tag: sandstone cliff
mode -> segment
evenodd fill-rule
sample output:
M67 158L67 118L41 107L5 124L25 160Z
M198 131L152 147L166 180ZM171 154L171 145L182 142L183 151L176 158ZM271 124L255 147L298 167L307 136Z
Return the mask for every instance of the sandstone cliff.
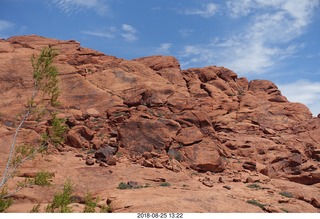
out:
M224 67L213 66L181 70L178 60L169 56L154 56L128 60L121 59L86 48L81 48L79 42L50 39L32 35L12 37L6 40L0 40L0 86L1 90L0 111L1 116L0 131L2 152L5 153L5 137L11 133L17 122L17 115L23 111L26 101L31 96L33 83L30 57L49 45L59 49L60 53L55 63L59 70L62 93L60 99L62 105L57 108L61 116L67 119L68 130L64 148L94 149L96 153L93 158L110 165L117 164L115 154L120 152L132 162L148 167L169 169L177 173L187 168L199 172L221 173L235 177L240 173L258 173L270 178L279 178L302 184L309 185L320 183L320 118L314 118L308 108L302 104L289 102L273 82L262 80L249 81L245 78L239 78L236 73ZM32 132L35 138L48 127L47 121L37 122L31 117L23 128Z

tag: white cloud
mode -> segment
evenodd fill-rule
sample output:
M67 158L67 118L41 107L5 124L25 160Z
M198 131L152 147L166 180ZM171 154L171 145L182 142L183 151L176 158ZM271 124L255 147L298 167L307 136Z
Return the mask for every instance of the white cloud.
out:
M14 24L8 21L4 20L0 20L0 38L5 38L7 37L5 33L5 31L6 31L14 26Z
M98 37L108 38L111 39L119 37L122 37L125 41L129 41L130 42L138 40L137 33L139 32L133 26L126 24L122 24L121 28L111 27L102 29L94 30L85 30L80 32L83 34Z
M190 29L184 28L186 29L180 29L179 32L182 38L186 38L191 35L194 31L194 29Z
M117 29L114 27L110 27L105 30L101 30L87 31L81 31L81 33L92 36L108 38L111 39L115 37L116 35Z
M235 18L242 16L244 16L248 15L251 11L255 4L254 5L254 0L239 0L237 1L227 1L227 3L226 4L229 11L230 15L231 16Z
M5 20L0 20L0 31L3 31L13 26L14 25L10 22Z
M123 33L120 35L127 41L134 41L138 40L138 38L136 34L137 34L137 29L132 26L128 24L122 24L122 29Z
M303 103L308 106L310 110L313 114L315 116L319 114L320 112L320 82L312 82L305 80L301 80L290 83L284 84L277 84L283 95L287 97L289 101L294 102L298 102Z
M108 12L109 8L107 3L103 0L53 0L48 3L52 4L57 7L63 12L67 14L74 12L78 12L83 10L86 9L90 9L95 11L100 15L104 15Z
M193 9L188 9L181 11L182 14L189 15L198 15L207 18L209 18L215 15L218 9L218 5L213 3L207 3L209 4L204 4L202 8L200 10L199 8Z
M293 41L303 34L307 26L311 23L313 14L319 2L314 0L306 1L298 1L294 0L290 1L280 0L240 0L238 1L229 1L226 3L227 7L227 12L234 18L250 14L249 20L248 24L237 31L237 34L222 38L216 38L207 44L191 45L187 45L181 53L182 60L187 65L191 64L210 65L222 65L232 69L240 74L253 73L264 73L269 69L281 61L294 55L304 45Z
M161 47L158 47L155 51L156 55L157 54L167 55L170 54L170 49L172 46L172 44L170 43L164 43L159 46Z
M194 67L196 67L193 65L201 64L205 63L205 65L211 65L213 64L213 60L216 60L216 54L213 49L212 46L194 45L188 45L186 46L185 46L183 51L180 52L181 61L181 65L183 68L186 67L190 67L191 64L193 68Z

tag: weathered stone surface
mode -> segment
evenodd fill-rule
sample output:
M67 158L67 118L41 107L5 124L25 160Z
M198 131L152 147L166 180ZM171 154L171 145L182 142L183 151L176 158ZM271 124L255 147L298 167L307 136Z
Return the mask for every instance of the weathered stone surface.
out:
M251 161L247 161L242 165L244 169L247 169L252 171L256 170L256 163Z
M119 128L119 141L120 145L128 150L132 154L142 154L145 152L150 152L155 149L163 150L169 147L177 133L181 128L179 124L173 120L158 118L153 120L140 117L131 117L131 118L122 123Z
M109 165L112 166L116 165L117 161L115 157L113 156L108 156L107 159L106 157L104 161Z
M150 168L154 167L154 165L152 161L150 160L148 160L144 159L141 164L142 166L147 167L152 167Z
M89 144L85 139L81 138L81 136L74 130L72 130L68 132L66 140L66 143L72 147L79 148L89 148Z
M99 117L100 116L100 112L94 108L90 108L86 110L85 113L90 116L95 117Z
M178 142L181 143L184 145L190 145L197 142L201 141L203 137L203 135L199 129L195 126L190 126L192 127L182 128L179 133L176 137L173 138Z
M68 133L66 139L66 143L71 146L77 148L88 148L90 147L90 143L89 143L93 138L94 134L93 133L88 127L84 126L80 125L82 126L74 126Z
M299 175L286 176L291 181L307 185L311 185L315 184L320 183L320 172L313 172L309 173L303 173Z
M94 165L95 161L93 158L87 158L86 160L86 164L90 166Z
M207 172L205 171L216 172L222 172L225 168L225 163L224 161L219 154L218 150L215 146L214 143L207 139L204 139L202 142L194 144L191 146L187 146L182 148L181 151L187 158L191 164L190 166L191 168L201 172Z
M116 154L118 150L119 149L108 145L106 146L105 146L96 151L94 156L95 156L96 159L101 160L107 159L112 156Z
M32 94L33 81L30 57L39 53L42 48L49 45L58 48L60 52L54 62L59 70L61 108L55 109L65 118L70 129L66 135L65 144L77 148L98 149L108 143L115 148L122 147L126 155L139 158L146 152L169 155L173 150L182 153L178 160L173 158L174 162L185 162L185 165L201 172L211 171L218 172L233 168L237 171L260 172L270 177L287 179L303 184L317 184L318 180L320 153L320 119L312 116L309 109L302 104L289 102L274 83L266 80L257 80L249 81L245 78L240 78L230 69L214 66L181 70L177 59L169 56L154 56L128 60L119 59L90 49L80 47L79 43L73 40L65 41L31 35L12 37L6 40L0 40L0 84L2 97L0 103L1 125L0 134L17 125L15 115L19 114ZM179 171L178 163L173 164L164 159L152 155L145 160L158 168L165 167ZM39 133L49 129L49 124L36 122L31 116L23 128L35 130ZM51 118L44 118L45 122Z
M319 199L313 198L311 199L311 203L314 207L319 208L320 208L320 199L318 198Z

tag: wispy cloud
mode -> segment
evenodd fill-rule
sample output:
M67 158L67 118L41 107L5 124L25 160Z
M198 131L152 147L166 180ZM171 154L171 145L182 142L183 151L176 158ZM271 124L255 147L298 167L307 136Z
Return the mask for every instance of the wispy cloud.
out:
M248 16L249 21L248 25L243 27L237 31L237 34L222 38L216 38L207 44L193 45L187 45L181 53L182 58L186 66L191 64L208 65L216 64L226 66L241 74L252 73L263 73L267 70L283 60L294 55L304 45L293 41L304 33L305 29L312 20L312 16L320 2L314 0L306 1L299 1L293 0L289 1L281 0L240 0L238 1L229 1L226 3L227 7L226 13L230 14L232 18L237 18L244 15Z
M98 37L102 37L111 39L115 37L116 36L117 28L113 27L109 27L111 28L108 28L104 30L100 30L86 31L81 31L81 33L92 36Z
M130 42L138 40L137 33L137 32L136 28L128 24L122 24L122 29L123 33L121 35L126 41L130 41Z
M190 29L184 28L186 29L180 29L179 32L182 38L186 38L191 35L194 31L194 29Z
M96 37L100 37L107 38L111 39L119 37L125 40L125 41L132 42L138 40L138 36L137 35L138 31L132 26L128 24L123 24L122 23L121 28L114 27L114 26L106 28L93 30L85 30L80 32L83 34L88 35Z
M170 54L170 49L172 46L172 44L170 43L165 43L161 44L157 49L156 47L155 53L157 54L166 55Z
M6 31L13 27L14 25L14 24L8 21L4 20L0 20L0 38L5 38L7 37L5 33L5 31Z
M315 116L320 113L320 82L313 82L305 80L299 80L294 82L285 84L277 84L283 95L287 97L289 101L294 102L298 102L306 104L309 108L310 110L313 114Z
M109 8L107 1L101 0L53 0L49 2L49 3L57 7L63 12L67 14L81 12L79 11L90 9L95 11L100 15L104 15L108 12Z
M218 5L213 3L207 3L202 6L202 8L196 8L181 10L180 12L181 14L190 15L198 15L207 18L209 18L215 15L218 9Z

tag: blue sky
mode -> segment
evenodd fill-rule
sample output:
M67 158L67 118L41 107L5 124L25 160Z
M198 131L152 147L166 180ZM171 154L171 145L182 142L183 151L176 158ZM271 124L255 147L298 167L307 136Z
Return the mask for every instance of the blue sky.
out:
M6 38L16 35L38 34L37 35L65 40L73 39L79 41L83 47L87 47L122 58L129 59L152 55L172 55L178 58L183 69L194 67L202 67L211 65L224 66L233 70L241 77L246 77L250 80L257 79L265 79L273 81L290 101L305 103L316 116L320 111L320 0L0 0L0 38Z

